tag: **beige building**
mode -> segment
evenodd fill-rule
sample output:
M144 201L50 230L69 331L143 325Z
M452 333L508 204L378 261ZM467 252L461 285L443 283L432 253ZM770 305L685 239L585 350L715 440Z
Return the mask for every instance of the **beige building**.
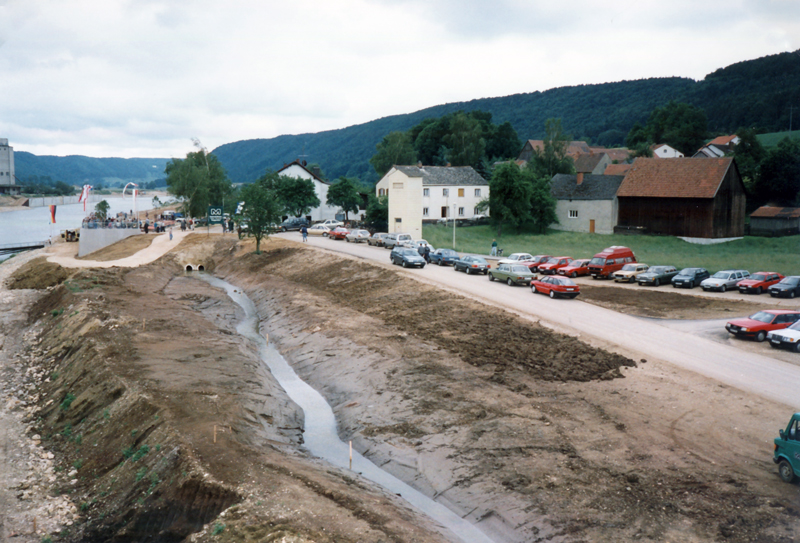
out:
M377 196L388 196L389 213L388 228L390 232L405 232L411 234L416 240L422 237L422 225L424 221L433 222L446 218L467 219L479 214L477 205L489 196L489 184L471 167L456 167L422 166L394 166L375 186Z
M551 179L551 194L557 199L556 212L559 223L551 225L551 228L568 231L605 234L613 234L618 218L618 202L616 194L625 176L606 175L558 174Z
M14 153L13 148L8 145L8 139L0 138L0 194L20 194L20 187L16 185L15 176Z

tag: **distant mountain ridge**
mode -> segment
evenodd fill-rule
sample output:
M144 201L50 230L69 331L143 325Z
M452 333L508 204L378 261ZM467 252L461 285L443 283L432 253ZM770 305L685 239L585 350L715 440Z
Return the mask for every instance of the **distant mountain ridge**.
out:
M161 158L98 158L75 155L63 157L53 156L40 156L25 152L14 151L14 157L16 176L20 183L32 176L48 176L72 185L97 184L101 182L107 184L151 181L165 177L165 165L171 159Z
M644 123L652 110L672 100L688 103L704 109L708 117L708 128L712 134L731 133L741 126L755 127L767 132L786 130L789 126L790 104L800 104L800 51L779 54L741 62L716 70L700 81L678 77L657 78L556 88L545 91L439 105L411 113L395 115L340 129L314 133L246 140L224 144L213 150L234 182L251 182L269 169L275 170L305 154L309 163L318 163L329 180L348 175L369 183L377 182L377 176L368 161L375 152L375 145L390 131L406 131L427 117L439 117L450 112L480 110L491 112L495 123L511 122L522 140L543 138L545 119L560 118L565 131L576 139L587 139L594 144L607 146L620 145L635 122ZM121 170L115 170L112 163L70 162L84 157L34 157L29 161L17 161L17 177L34 173L72 182L57 172L62 169L73 178L140 176L143 172L136 163L119 164ZM127 159L161 161L165 164L170 159ZM125 159L89 159L90 161L121 160Z

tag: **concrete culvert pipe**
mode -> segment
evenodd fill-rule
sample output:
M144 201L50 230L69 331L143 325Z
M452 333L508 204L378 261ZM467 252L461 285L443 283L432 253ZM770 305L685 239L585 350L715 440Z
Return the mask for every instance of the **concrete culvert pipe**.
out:
M197 270L200 271L204 271L204 266L202 265L198 265Z
M186 271L194 271L194 269L192 265L190 264L185 267Z

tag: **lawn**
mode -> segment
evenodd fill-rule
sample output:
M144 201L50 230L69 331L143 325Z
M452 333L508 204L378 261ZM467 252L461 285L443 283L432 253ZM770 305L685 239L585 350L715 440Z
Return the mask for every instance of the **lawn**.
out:
M630 247L635 253L639 261L652 265L673 265L677 267L703 267L713 272L724 269L745 269L753 273L759 271L773 271L786 275L800 275L800 236L776 238L746 237L740 240L710 245L700 245L688 243L675 237L661 236L604 235L556 231L552 230L546 235L517 234L507 228L497 240L505 255L515 252L523 252L588 259L608 246L619 245ZM490 226L456 227L456 251L489 255L492 239L496 237L496 230ZM453 228L440 225L424 225L423 236L434 247L453 248Z

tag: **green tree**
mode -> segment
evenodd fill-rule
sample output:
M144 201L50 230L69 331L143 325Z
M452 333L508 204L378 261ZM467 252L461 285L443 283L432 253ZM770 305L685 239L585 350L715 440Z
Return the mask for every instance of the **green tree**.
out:
M110 204L105 200L101 200L95 207L95 216L101 221L106 221L108 212L110 209Z
M244 204L242 210L242 220L246 222L249 234L256 238L256 254L260 254L260 244L262 239L268 236L269 228L280 220L282 209L275 191L269 187L268 182L257 181L242 188L240 195Z
M527 223L531 223L531 203L534 193L533 187L529 179L524 177L519 167L513 161L499 165L495 170L489 182L490 191L488 199L480 203L479 208L485 210L487 207L490 211L490 222L497 228L497 237L501 235L503 226L510 225L518 231Z
M339 180L328 188L326 204L333 206L338 206L345 212L345 221L349 220L348 216L349 212L357 213L361 202L361 198L356 187L357 179L355 183L351 180L343 176L338 179Z
M800 140L793 139L786 137L778 143L777 147L770 150L760 166L760 175L756 189L757 194L765 201L777 203L781 205L793 205L800 204Z
M535 149L527 167L532 169L535 176L550 179L555 175L559 173L569 174L574 172L574 164L572 158L567 155L567 149L572 137L563 132L560 119L551 118L545 121L546 136L543 142L543 149Z
M735 133L740 139L739 143L734 147L733 155L737 164L742 180L750 196L760 200L759 196L755 190L759 184L760 170L760 166L766 157L767 152L756 137L755 130L748 128L740 128Z
M373 193L369 194L367 207L365 213L365 221L368 226L378 231L387 231L388 227L388 197L384 196L379 198Z
M700 108L684 103L678 103L671 100L666 106L655 108L651 114L645 127L646 132L650 143L665 143L682 152L687 156L692 156L704 143L707 137L707 118L705 112Z
M417 160L417 156L411 141L411 136L409 132L404 132L394 131L385 136L380 143L376 144L376 153L369 161L377 173L379 177L383 177L394 165L409 165L416 164Z
M494 161L515 158L519 155L522 144L516 131L513 127L510 122L507 121L498 126L490 125L489 134L484 136L486 140L486 148L485 153L487 158Z
M530 184L531 189L530 206L531 229L533 233L540 234L546 234L548 228L551 224L558 223L558 218L556 212L556 199L552 196L550 183L551 177L537 176L534 171L526 168L522 173L523 180Z
M475 166L484 158L486 143L483 137L483 130L480 121L459 111L451 120L448 134L443 139L444 144L448 147L447 160L453 166Z
M265 174L256 181L275 193L282 213L290 216L297 217L308 214L313 209L321 204L314 187L314 182L310 179L303 179L280 175L269 169Z
M650 143L648 134L646 129L637 121L630 130L625 139L625 144L627 148L632 149L639 147L641 145L649 146Z
M185 159L173 159L167 163L165 170L167 177L167 188L168 192L182 201L183 212L191 217L205 216L209 204L221 204L226 196L231 192L231 184L223 167L214 155L207 154L203 148L198 151L188 153Z

